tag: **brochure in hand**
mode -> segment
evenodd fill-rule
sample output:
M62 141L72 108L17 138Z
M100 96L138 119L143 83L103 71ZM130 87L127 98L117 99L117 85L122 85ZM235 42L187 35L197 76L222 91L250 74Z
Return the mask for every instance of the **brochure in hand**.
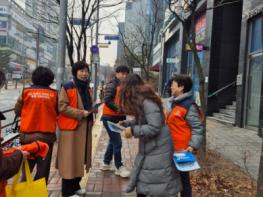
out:
M173 156L174 162L176 166L176 168L180 171L190 171L200 169L200 167L195 156L190 151L187 151L183 152L175 152Z
M109 127L111 131L118 133L120 133L126 128L122 126L113 122L109 121L107 121Z

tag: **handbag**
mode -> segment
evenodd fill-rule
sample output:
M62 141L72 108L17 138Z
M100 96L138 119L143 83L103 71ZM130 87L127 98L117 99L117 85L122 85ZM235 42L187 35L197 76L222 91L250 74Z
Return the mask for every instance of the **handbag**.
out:
M48 197L48 193L46 183L45 178L37 179L39 180L33 181L33 180L29 167L28 161L25 159L23 159L23 161L17 174L14 176L13 181L11 184L6 186L6 197ZM26 181L24 182L19 182L19 179L22 171L23 165L25 169L26 179Z

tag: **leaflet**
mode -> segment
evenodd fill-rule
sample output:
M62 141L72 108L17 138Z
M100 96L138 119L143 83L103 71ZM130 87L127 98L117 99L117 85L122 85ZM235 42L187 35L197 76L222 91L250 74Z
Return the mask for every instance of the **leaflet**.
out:
M109 121L107 121L109 127L111 131L118 133L120 133L126 128L122 126L113 122Z
M175 152L173 156L173 159L176 167L179 171L183 171L183 172L187 171L191 171L195 170L200 169L200 167L195 156L189 151L185 151L183 152Z

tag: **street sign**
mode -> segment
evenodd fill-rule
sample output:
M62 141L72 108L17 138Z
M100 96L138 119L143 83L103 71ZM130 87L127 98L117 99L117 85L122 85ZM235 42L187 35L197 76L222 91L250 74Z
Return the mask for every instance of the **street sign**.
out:
M166 63L176 63L176 58L167 58L166 61Z
M91 53L96 54L100 53L99 52L99 49L97 45L93 45L90 49Z
M101 44L99 44L99 48L108 48L109 46L109 44L105 43Z
M71 18L70 20L71 24L78 26L81 26L82 24L82 19L80 18ZM83 25L88 26L89 24L89 20L85 20L85 24Z
M119 35L105 35L104 38L106 40L119 40Z

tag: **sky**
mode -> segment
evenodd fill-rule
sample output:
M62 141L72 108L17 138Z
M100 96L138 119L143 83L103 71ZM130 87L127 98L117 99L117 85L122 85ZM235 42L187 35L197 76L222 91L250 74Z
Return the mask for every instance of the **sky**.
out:
M100 34L118 34L118 22L123 22L124 20L124 3L123 5L111 8L105 8L100 11L102 17L106 15L106 16L110 14L109 13L115 12L116 10L120 10L114 14L114 16L108 18L102 21L102 22L99 29ZM100 48L100 54L101 62L100 60L101 65L110 64L112 67L114 64L116 59L117 51L117 41L111 41L111 43L108 48ZM100 42L103 43L108 42L104 40L104 36L100 36Z

